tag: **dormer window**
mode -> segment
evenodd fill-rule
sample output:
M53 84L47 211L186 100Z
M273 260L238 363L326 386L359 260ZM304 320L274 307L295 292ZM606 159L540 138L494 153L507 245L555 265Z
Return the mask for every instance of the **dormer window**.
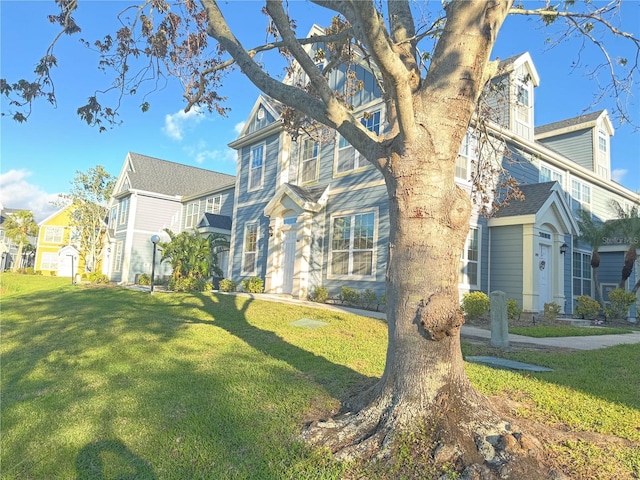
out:
M516 78L514 88L515 102L513 116L513 128L516 133L530 140L533 131L532 84L528 76Z
M603 130L598 130L597 168L597 172L600 177L604 179L610 179L610 169L609 146L609 137L607 133Z

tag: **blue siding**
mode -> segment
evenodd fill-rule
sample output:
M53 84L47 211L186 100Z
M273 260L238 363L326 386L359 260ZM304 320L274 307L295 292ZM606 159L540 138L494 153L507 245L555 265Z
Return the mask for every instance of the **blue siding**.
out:
M343 286L353 288L361 291L367 289L375 290L379 297L385 292L385 279L388 254L389 230L388 201L385 186L351 191L331 196L326 206L325 244L323 253L326 267L322 279L323 284L331 296L337 296ZM348 212L362 212L372 208L377 208L377 238L374 263L375 267L375 280L333 279L327 278L329 267L328 263L330 244L329 236L331 229L331 216Z
M593 134L591 129L585 129L538 140L539 142L552 149L560 153L578 164L590 170L594 171L594 161Z
M539 182L539 170L525 157L511 146L510 147L510 152L509 157L504 157L502 164L503 168L515 179L522 184L533 184Z

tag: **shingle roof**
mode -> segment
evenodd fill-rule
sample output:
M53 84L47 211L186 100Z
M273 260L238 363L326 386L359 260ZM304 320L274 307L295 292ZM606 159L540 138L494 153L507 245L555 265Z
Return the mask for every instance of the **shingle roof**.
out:
M535 127L535 135L543 134L548 132L562 129L582 124L587 124L596 120L603 114L604 110L590 113L544 125ZM590 127L586 125L585 128Z
M0 224L3 224L7 217L21 210L19 209L6 208L2 208L0 212Z
M202 219L198 225L198 228L207 227L217 228L230 231L232 226L232 221L231 217L227 216L209 213L205 213Z
M521 185L519 188L525 198L524 200L511 200L509 204L501 208L495 213L495 217L504 217L525 215L529 215L537 213L552 194L553 192L552 187L558 182L552 181L548 182L526 185Z
M307 187L303 187L291 184L287 184L289 188L305 202L310 202L315 203L319 201L322 195L326 189L326 186Z
M130 188L162 194L184 196L235 186L235 176L160 159L130 152L129 157L132 163L134 171L129 171L128 176L130 183Z

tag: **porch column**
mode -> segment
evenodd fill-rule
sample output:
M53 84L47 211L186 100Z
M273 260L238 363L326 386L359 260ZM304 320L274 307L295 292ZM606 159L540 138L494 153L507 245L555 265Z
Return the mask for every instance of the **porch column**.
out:
M297 218L299 226L297 237L299 241L296 250L296 264L295 273L293 281L293 296L302 299L307 299L308 295L309 279L309 269L311 253L312 231L312 226L313 214L310 212L304 212Z

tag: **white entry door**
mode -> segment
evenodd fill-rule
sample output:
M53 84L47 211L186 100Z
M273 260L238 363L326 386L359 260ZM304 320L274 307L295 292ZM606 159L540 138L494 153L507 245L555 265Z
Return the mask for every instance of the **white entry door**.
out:
M77 270L77 259L71 255L64 255L60 255L58 265L57 276L62 277L72 277L73 273L73 270Z
M539 266L539 297L540 301L539 308L542 313L545 303L549 303L552 302L552 281L551 274L552 270L551 259L551 247L548 245L540 245Z
M293 283L295 263L296 247L296 231L292 229L285 232L285 236L283 244L283 284L282 288L284 293L291 294L293 289Z

